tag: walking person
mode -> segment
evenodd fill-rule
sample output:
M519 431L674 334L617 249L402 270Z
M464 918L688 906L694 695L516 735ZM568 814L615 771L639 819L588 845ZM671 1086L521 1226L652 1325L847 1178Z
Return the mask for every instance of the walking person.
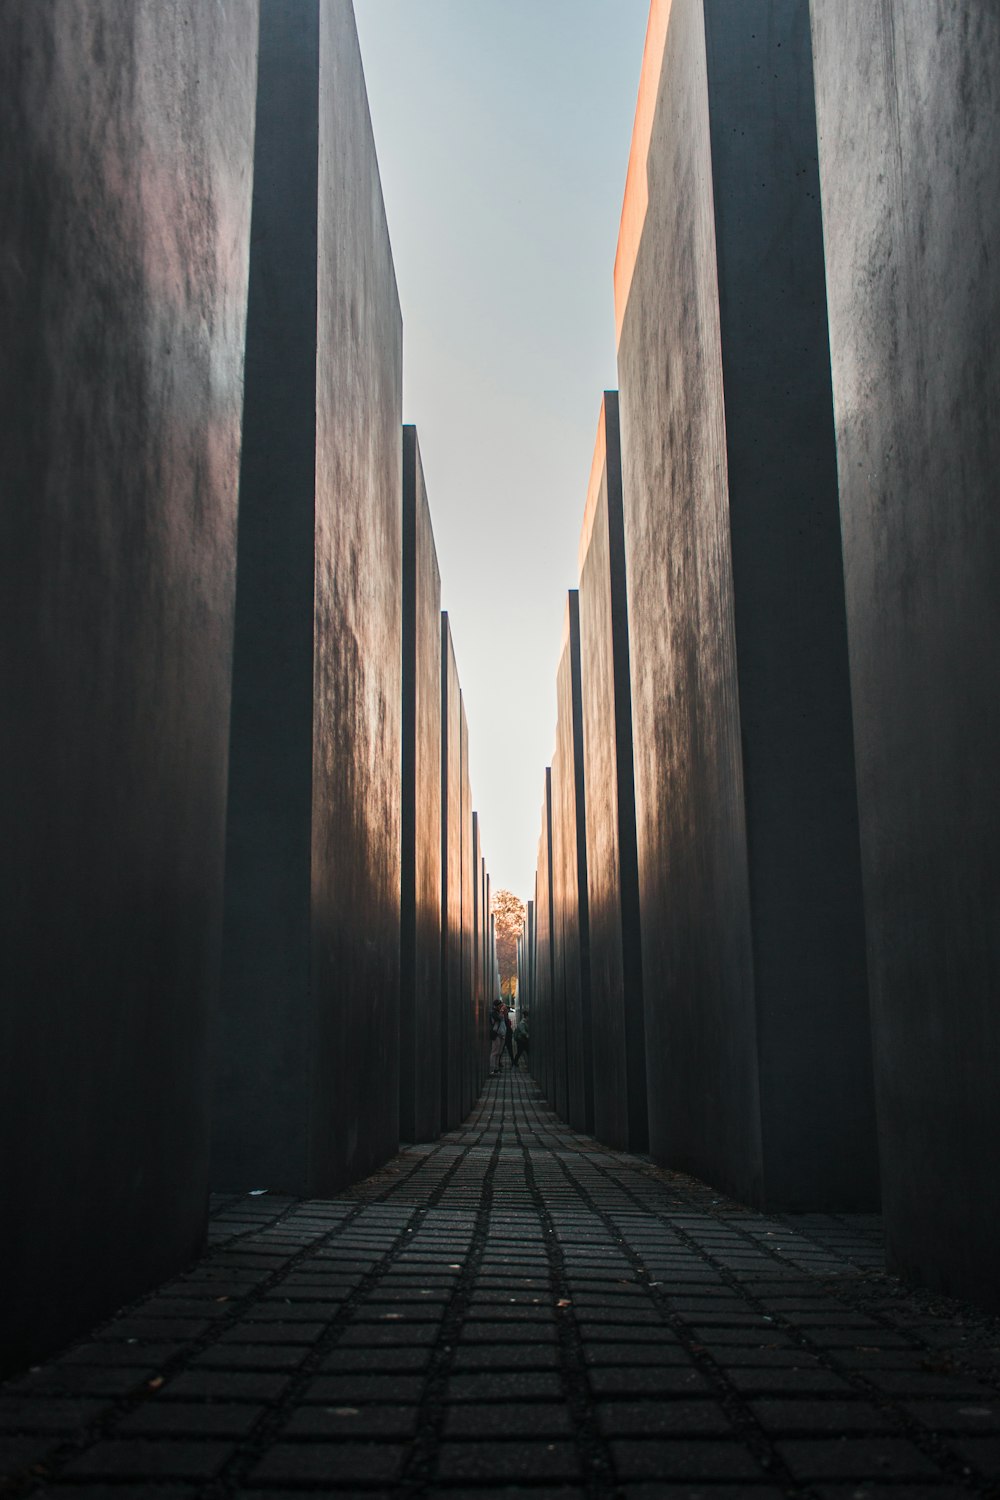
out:
M509 1057L511 1069L515 1066L513 1049L514 1027L509 1008L505 1008L505 1019L507 1027L504 1043L504 1047Z
M508 1028L504 1019L501 1002L498 998L493 1005L490 1030L491 1038L490 1076L496 1076L500 1070L499 1058L504 1045L506 1032Z
M526 1013L522 1013L519 1017L514 1033L514 1038L517 1045L517 1050L513 1058L513 1066L518 1067L522 1054L527 1057L529 1052L528 1018Z

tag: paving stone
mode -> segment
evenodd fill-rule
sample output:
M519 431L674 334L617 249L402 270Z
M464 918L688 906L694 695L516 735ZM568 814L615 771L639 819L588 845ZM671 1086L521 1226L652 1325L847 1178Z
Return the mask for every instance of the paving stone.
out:
M641 1479L686 1480L757 1480L763 1477L762 1470L749 1449L737 1441L676 1439L669 1441L649 1440L615 1440L611 1445L615 1468L619 1479L624 1481Z
M378 1374L373 1375L322 1375L309 1382L301 1395L301 1401L340 1405L349 1405L357 1403L378 1402L405 1405L417 1404L424 1386L424 1378L417 1376Z
M563 1382L557 1373L531 1371L503 1372L453 1374L447 1385L446 1399L448 1403L491 1401L506 1403L511 1401L531 1399L548 1400L561 1399L563 1395Z
M493 1484L503 1481L573 1480L579 1476L579 1463L575 1449L571 1443L557 1441L493 1442L480 1440L476 1442L444 1442L440 1448L436 1480L483 1480Z
M108 1403L93 1399L54 1399L5 1397L0 1399L0 1433L8 1434L20 1432L45 1433L72 1433L89 1425L103 1412L109 1409Z
M337 1347L320 1362L320 1371L332 1373L357 1372L362 1373L375 1371L384 1372L424 1370L430 1362L432 1352L431 1347L395 1348Z
M781 1442L775 1446L794 1477L799 1480L846 1479L862 1480L874 1477L885 1479L922 1479L940 1474L938 1468L912 1444L902 1438L819 1439Z
M48 1435L6 1435L0 1435L0 1479L15 1475L19 1471L43 1460L58 1439Z
M248 1433L263 1411L262 1407L249 1404L232 1404L208 1401L186 1402L155 1397L124 1418L116 1430L123 1435L185 1437L190 1436L242 1438Z
M398 1479L404 1466L407 1450L405 1446L385 1443L299 1441L276 1443L253 1469L250 1477L253 1484L322 1482L340 1485L344 1482L391 1483Z
M597 1411L601 1432L608 1438L717 1435L733 1436L733 1427L722 1408L711 1399L695 1400L673 1399L660 1401L646 1400L636 1401L622 1400L598 1404Z
M991 1479L1000 1478L1000 1439L993 1437L963 1438L955 1441L951 1444L960 1455L964 1459L982 1473Z
M489 1443L503 1440L520 1442L532 1438L559 1438L572 1436L572 1424L568 1407L563 1403L502 1401L495 1398L487 1402L460 1404L447 1411L444 1426L445 1439L475 1439ZM498 1420L502 1426L498 1431Z
M358 1439L399 1440L412 1438L417 1431L418 1411L416 1406L353 1405L344 1403L302 1406L289 1417L281 1432L283 1438L322 1438L330 1440Z
M174 1441L133 1439L102 1441L70 1461L63 1472L67 1477L110 1478L137 1482L162 1478L199 1479L208 1480L216 1475L234 1451L232 1445L220 1442L185 1440Z
M841 1434L895 1431L895 1424L885 1412L861 1400L850 1401L820 1397L810 1400L753 1400L749 1407L767 1433L783 1433L812 1432L820 1434Z
M256 1343L217 1344L195 1355L192 1360L193 1366L231 1370L246 1370L277 1371L291 1369L302 1363L309 1351L306 1345L275 1345Z
M193 1370L189 1369L170 1379L161 1390L158 1400L183 1399L207 1399L231 1402L242 1401L272 1401L278 1399L289 1385L289 1376L280 1373L257 1371L211 1370Z

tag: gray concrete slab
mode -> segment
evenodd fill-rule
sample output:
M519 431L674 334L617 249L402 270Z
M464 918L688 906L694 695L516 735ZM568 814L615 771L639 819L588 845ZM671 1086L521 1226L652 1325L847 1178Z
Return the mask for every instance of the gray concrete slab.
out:
M441 646L440 575L416 428L403 426L403 574L402 859L400 1057L400 1136L405 1141L435 1140L441 1128L441 854Z
M561 1060L566 1078L556 1092L557 1109L577 1130L593 1129L594 1078L588 900L585 790L581 686L579 597L576 590L570 590L567 599L562 649L557 675L557 710L556 743L552 768L553 823L553 912L557 1001L556 1024L562 1034Z
M1000 366L995 333L1000 315L1000 200L995 190L1000 164L1000 14L989 4L946 9L928 2L838 6L818 0L812 9L837 437L888 1254L894 1267L941 1289L997 1301L996 1254L1000 1198L994 1143L1000 1136L1000 1034L995 1020L999 968L1000 808L995 779L1000 750L1000 521L996 501L1000 454Z
M441 614L441 724L441 784L442 972L441 993L442 1019L441 1129L453 1129L461 1119L461 1048L457 1039L461 1002L462 954L462 848L461 841L462 777L461 744L462 737L461 698L455 653L447 612Z
M461 708L461 823L460 840L461 862L461 969L459 1011L457 1021L457 1041L459 1049L459 1119L465 1119L474 1099L472 1074L474 1038L474 966L475 880L474 869L476 861L473 843L473 813L469 759L469 733L467 715L463 698Z
M0 618L2 622L0 752L5 786L0 821L4 994L0 1070L1 1370L37 1357L191 1258L203 1243L207 1178L206 1035L218 978L241 405L257 40L256 4L97 0L85 6L15 0L0 10L0 303Z
M649 1144L640 915L636 844L627 594L617 392L604 393L580 543L580 617L583 763L585 784L588 916L593 1015L593 1131L598 1139L621 1149L646 1150Z
M860 868L808 10L796 0L679 0L654 6L616 270L622 451L651 1150L660 1160L696 1172L756 1204L857 1208L877 1202L878 1184Z
M218 1186L331 1191L382 1161L398 1142L401 669L401 322L357 38L350 6L266 0L262 15L248 323L228 825L225 938L213 1122L213 1178Z

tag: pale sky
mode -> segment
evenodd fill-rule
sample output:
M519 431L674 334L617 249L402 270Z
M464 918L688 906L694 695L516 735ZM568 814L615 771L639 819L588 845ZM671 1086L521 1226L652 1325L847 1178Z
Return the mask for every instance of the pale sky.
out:
M354 0L403 317L404 420L417 425L442 577L442 607L449 610L469 725L472 787L494 889L507 887L526 900L533 892L545 766L551 762L555 728L555 686L566 592L578 582L577 552L602 392L616 387L613 269L649 0Z

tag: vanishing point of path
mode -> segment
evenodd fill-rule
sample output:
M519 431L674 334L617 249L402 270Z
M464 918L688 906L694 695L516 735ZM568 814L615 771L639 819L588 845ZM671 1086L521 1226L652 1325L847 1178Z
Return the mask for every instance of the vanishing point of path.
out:
M656 1497L894 1497L907 1500L1000 1492L1000 1337L995 1320L906 1291L881 1272L876 1218L762 1217L691 1180L606 1149L566 1128L546 1109L532 1080L507 1071L489 1082L465 1126L434 1144L406 1149L379 1173L332 1201L298 1201L265 1194L216 1202L209 1250L196 1267L131 1307L62 1356L0 1389L0 1493L98 1500L141 1494L168 1500L216 1500L245 1492L266 1500L313 1494L409 1496Z

